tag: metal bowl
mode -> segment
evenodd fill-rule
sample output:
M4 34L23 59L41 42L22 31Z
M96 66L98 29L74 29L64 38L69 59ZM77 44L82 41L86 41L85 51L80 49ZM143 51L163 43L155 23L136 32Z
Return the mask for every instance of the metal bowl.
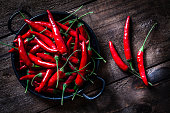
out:
M26 87L26 81L22 81L18 79L22 76L21 75L26 75L26 72L22 72L16 69L19 65L19 55L17 53L13 53L11 54L12 66L13 68L17 78L24 88ZM96 79L96 78L102 81L103 84L100 92L96 95L92 97L90 97L83 93L83 89L84 91L90 84L91 83L87 82L79 89L78 93L83 96L87 99L94 99L98 97L103 91L105 86L105 81L101 78L97 76L94 75L93 77L92 75L92 79ZM12 21L16 15L21 14L19 13L21 12L19 11L12 15L8 22L8 27L11 32L17 35L16 36L15 38L17 38L18 35L21 35L27 32L29 28L27 24L25 23L19 30L15 31L11 28L12 22ZM91 44L94 49L99 53L100 53L99 48L98 41L94 33L91 28L90 28L88 24L87 24L82 20L78 20L83 23L87 29L87 31L89 34L91 38ZM28 91L29 91L34 94L42 98L55 100L59 100L61 99L61 95L52 95L44 93L39 93L34 91L34 88L30 85L28 89ZM48 21L48 14L46 13L40 14L36 16L32 17L31 16L28 12L24 11L21 11L22 13L24 13L30 17L32 18L29 20L36 21ZM62 12L58 12L54 11L56 12L51 12L55 20L59 20L69 15L69 13ZM69 93L65 93L64 99L67 99L73 96L73 95ZM95 71L97 72L99 65L99 60L96 60L96 67ZM77 16L72 16L68 18L71 19L77 18L75 17Z

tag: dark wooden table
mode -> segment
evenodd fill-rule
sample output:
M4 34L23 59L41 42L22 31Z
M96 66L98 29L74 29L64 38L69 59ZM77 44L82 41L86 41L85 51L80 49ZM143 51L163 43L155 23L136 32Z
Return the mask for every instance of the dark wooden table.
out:
M60 106L60 101L45 100L30 93L24 93L24 89L17 79L12 68L10 55L7 51L11 48L1 45L0 46L0 64L1 62L0 71L0 112L4 113L7 112L14 112L18 113L23 112L39 112L43 113L50 112L48 113L59 112L63 113L68 112L108 112L131 113L170 113L170 80L167 79L163 81L151 88L147 88L139 79L128 73L123 72L118 68L113 60L109 51L108 41L112 41L115 45L119 53L125 62L125 58L123 50L123 29L125 22L127 16L131 16L132 20L131 29L131 43L133 51L134 61L136 66L136 54L143 42L146 35L154 22L158 22L158 26L151 34L146 44L144 52L145 67L147 70L147 74L149 74L155 70L163 67L170 68L170 0L99 0L95 1L91 0L22 0L9 0L11 1L1 0L0 5L1 12L0 13L0 41L10 44L15 36L8 31L7 22L10 16L19 9L24 9L31 13L34 16L46 11L46 9L57 11L65 11L70 12L78 8L79 6L84 5L84 7L77 13L79 16L90 11L95 12L83 18L83 20L87 22L94 31L98 39L100 46L102 56L107 60L106 64L101 61L100 67L98 73L98 75L105 79L106 83L105 89L102 95L97 99L90 101L80 97L76 97L74 101L68 101L64 103L64 106ZM95 94L100 88L100 82L97 86L91 87L85 92L91 95ZM14 24L13 28L19 28L24 23L21 17L18 16ZM170 70L166 70L165 74L170 73Z

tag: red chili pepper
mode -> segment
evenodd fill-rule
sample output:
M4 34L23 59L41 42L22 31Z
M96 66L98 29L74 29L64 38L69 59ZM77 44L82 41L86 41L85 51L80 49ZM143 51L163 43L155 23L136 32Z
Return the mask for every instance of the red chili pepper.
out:
M28 67L25 65L24 65L20 67L20 70L26 70Z
M34 46L33 46L31 50L28 52L33 54L41 50L41 48L38 44Z
M55 63L47 62L43 61L39 58L30 53L29 54L29 58L36 64L43 67L48 68L55 68L56 66L56 64Z
M38 92L41 92L42 89L46 84L54 71L51 69L47 69L45 76L44 75L43 79L40 84L39 87L38 87L34 89Z
M66 87L65 92L73 93L74 91L74 89L67 88ZM63 84L65 83L61 82L60 82L58 86L58 89L63 90Z
M21 36L22 38L23 39L24 39L31 36L30 31L32 30L29 29L25 34Z
M83 24L82 26L78 27L79 30L81 35L87 40L88 38L88 36L85 30L84 31L85 27Z
M124 44L124 50L125 56L127 61L130 61L132 59L130 47L129 33L130 20L130 16L128 16L126 22L124 29L124 36L123 40Z
M33 65L33 64L29 58L25 50L23 41L20 35L18 37L18 46L19 54L24 63L29 67L32 67Z
M55 22L53 17L50 11L48 9L47 11L49 20L52 26L52 31L55 42L60 53L63 54L67 53L67 48L61 35L58 27Z
M69 59L70 62L76 64L80 63L79 62L79 59L73 56L72 55ZM67 59L63 57L61 57L61 60L66 61L67 61Z
M34 22L27 19L23 20L28 24L34 29L39 32L43 31L45 28L42 26L38 24L37 24ZM46 30L42 33L45 35L51 38L53 38L53 36L51 32L52 31Z
M43 53L36 53L37 56L46 61L56 63L56 60L54 59L55 58L50 55Z
M35 74L32 74L32 75L25 75L25 76L23 76L20 78L20 80L32 80L36 76ZM45 72L42 72L42 74L39 76L36 77L35 80L40 80L39 78L43 78L45 76ZM42 80L42 79L41 80Z
M43 69L39 70L28 70L29 75L30 74L33 74L44 73L47 71L45 70L41 70Z
M69 33L69 34L75 37L76 37L77 34L75 33L77 32L72 29L70 29L69 28L69 27L66 26L56 21L57 25L58 25L63 29L67 31L68 29L70 30L68 31ZM82 41L86 41L86 39L81 35L79 35L79 40Z
M109 40L109 45L110 51L115 62L118 66L118 67L124 71L127 71L128 69L128 67L122 60L119 56L112 42L110 41Z
M146 37L144 42L142 46L139 50L137 54L137 61L138 65L139 73L144 83L144 84L148 86L148 83L145 71L144 66L143 56L144 46L147 39L150 33L153 29L157 23L155 23L150 30Z
M52 30L51 24L49 22L41 21L33 21L38 24L39 24L44 27L47 27L48 29Z
M77 50L78 50L79 46L78 48L79 42L79 31L80 30L76 29L76 34L74 47L73 52ZM77 59L78 57L78 52L75 52L74 55Z
M53 49L57 49L55 45L52 41L52 40L47 37L44 35L40 33L34 31L30 31L31 34L34 35L38 38L44 42L50 47Z
M11 48L8 52L11 53L19 51L18 50L14 48Z
M68 49L68 55L70 55L71 49L71 43L73 39L74 38L70 37L66 44Z
M36 36L34 39L36 40L37 44L39 44L41 48L50 53L58 53L59 51L60 50L54 49L52 49L46 45L43 41L39 40Z
M81 57L82 55L80 63L79 70L81 69L83 70L79 71L80 74L77 75L75 82L76 85L80 87L83 83L84 81L82 77L81 76L85 77L83 76L85 76L86 68L82 69L84 67L84 65L85 67L88 62L88 60L87 49L84 40L82 43L82 53Z

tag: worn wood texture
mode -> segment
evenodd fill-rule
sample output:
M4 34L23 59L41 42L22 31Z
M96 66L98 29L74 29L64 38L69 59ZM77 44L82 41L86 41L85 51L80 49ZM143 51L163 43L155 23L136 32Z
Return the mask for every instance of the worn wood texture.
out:
M41 13L48 9L58 11L63 11L74 10L84 3L84 7L77 13L79 16L89 11L93 11L95 13L85 17L83 20L87 22L94 31L98 39L101 50L101 55L107 60L106 64L101 61L100 68L97 74L106 80L106 88L103 94L97 99L93 101L85 100L84 98L76 97L75 101L66 101L62 107L59 101L51 101L42 99L30 93L25 94L23 88L18 81L12 69L10 55L7 51L11 48L0 44L0 61L1 65L0 70L0 109L1 112L49 112L49 113L60 112L64 113L71 112L104 112L137 113L168 113L169 111L170 90L168 88L170 84L169 80L162 81L160 84L156 84L153 88L146 88L142 82L142 81L133 76L129 73L122 72L116 65L111 56L109 51L108 42L110 39L115 45L117 50L125 62L125 58L123 50L123 29L127 15L131 16L131 43L133 51L134 61L136 69L136 55L138 50L142 44L147 33L155 21L158 23L157 28L153 30L146 44L144 56L145 64L148 74L159 68L164 67L170 68L170 54L169 56L170 48L170 12L169 8L170 4L168 0L142 0L144 1L138 0L102 0L94 1L90 0L84 1L75 0L65 1L60 0L54 1L25 1L19 0L14 2L12 1L6 2L2 0L0 5L2 10L0 20L0 37L4 37L1 41L10 44L15 36L16 35L10 35L7 29L7 21L11 14L16 11L20 7L22 7L30 12L33 16ZM97 86L95 85L89 88L86 92L90 95L96 94L100 86L100 82L96 81ZM23 24L22 20L19 16L15 22L22 22L19 24L13 27L19 27Z

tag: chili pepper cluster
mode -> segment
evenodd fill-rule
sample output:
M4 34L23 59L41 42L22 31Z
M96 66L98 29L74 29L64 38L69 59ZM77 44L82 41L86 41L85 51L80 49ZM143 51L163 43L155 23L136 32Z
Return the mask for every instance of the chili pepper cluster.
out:
M137 61L139 72L138 74L135 69L133 67L132 62L132 58L130 46L130 41L129 36L130 30L129 32L130 22L130 16L128 16L126 20L126 22L124 28L124 35L123 39L124 47L124 51L125 57L130 67L130 69L126 63L124 63L120 56L118 54L112 42L110 40L109 42L109 46L111 54L115 62L121 70L126 71L128 71L136 76L141 79L142 79L145 85L148 86L149 83L152 87L152 85L149 81L148 83L147 77L145 71L143 57L144 46L147 39L150 33L153 29L157 23L154 24L147 35L143 44L139 51L138 50L137 57Z
M32 21L27 19L23 19L28 25L30 29L26 33L22 35L18 35L18 37L13 41L15 46L8 52L14 52L19 54L19 64L18 71L27 72L27 74L20 77L20 80L27 80L27 84L26 91L29 85L31 85L35 88L35 91L41 93L41 92L49 94L55 94L61 91L62 95L62 105L63 101L64 92L70 93L74 93L74 97L76 95L78 88L82 86L85 80L89 77L87 76L93 74L94 69L91 71L89 64L91 63L92 53L92 49L90 45L90 37L87 31L85 26L81 23L81 25L77 26L75 30L71 28L75 21L79 22L77 19L71 20L66 19L62 23L54 20L53 16L49 10L47 10L49 22L41 21Z

